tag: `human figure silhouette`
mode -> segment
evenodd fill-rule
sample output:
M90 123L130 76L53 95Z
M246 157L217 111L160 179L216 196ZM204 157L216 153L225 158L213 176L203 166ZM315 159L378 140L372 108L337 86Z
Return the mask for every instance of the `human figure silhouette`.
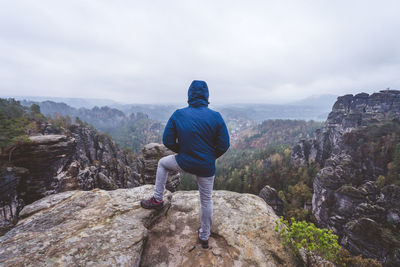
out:
M191 84L188 91L188 107L176 110L172 115L168 121L163 134L163 142L166 147L178 154L172 155L161 158L158 163L154 193L153 197L141 200L141 207L148 209L161 209L163 206L163 196L169 171L183 171L196 175L199 189L201 206L201 226L198 232L198 238L203 248L208 248L208 243L212 222L213 207L212 196L212 192L215 174L215 163L216 159L224 154L229 149L229 137L226 125L220 113L208 108L209 91L205 81L194 80Z

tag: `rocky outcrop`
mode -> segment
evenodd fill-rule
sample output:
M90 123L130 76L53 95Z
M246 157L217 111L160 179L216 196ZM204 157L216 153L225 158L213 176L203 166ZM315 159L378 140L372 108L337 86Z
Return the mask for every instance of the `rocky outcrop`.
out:
M400 122L400 91L386 90L370 95L363 93L355 95L346 95L338 98L323 128L316 132L316 138L312 140L303 140L292 150L292 159L294 163L299 164L316 161L323 167L315 177L313 186L314 190L312 205L312 211L314 219L319 226L331 228L340 236L341 244L355 255L362 254L367 257L377 259L389 266L400 266L400 233L398 229L400 214L400 198L398 193L399 187L393 184L379 189L375 183L379 175L385 175L385 166L380 166L372 156L360 157L360 151L355 151L351 143L346 142L346 138L372 124L378 124L387 121ZM362 142L356 137L353 142Z
M215 191L213 196L214 202L214 218L210 243L211 249L202 249L197 243L197 230L199 226L199 196L197 191L166 193L165 197L166 205L162 211L147 210L140 208L139 199L151 196L154 186L147 185L131 189L120 189L112 191L105 191L97 189L90 191L71 191L49 196L26 206L21 213L21 219L17 226L0 238L0 266L48 266L52 265L65 266L193 266L294 266L294 261L286 253L277 234L273 229L275 220L279 220L272 209L256 196L224 191Z
M174 154L173 152L161 144L155 143L149 143L142 149L142 153L138 160L139 165L138 166L139 171L141 180L140 179L141 184L155 184L156 173L159 159L163 158L162 157ZM168 176L166 186L167 190L174 192L178 186L180 182L180 176L179 172L170 172Z
M19 181L19 192L26 204L30 203L47 195L64 191L78 189L89 190L95 188L112 189L137 186L140 184L134 160L128 157L124 152L120 150L112 140L106 136L98 133L91 128L73 125L67 134L31 136L30 141L17 147L11 154L11 160L9 164L27 169L29 173L26 178Z
M273 188L267 185L260 191L259 195L268 205L272 207L275 212L278 216L283 216L284 214L284 203L282 199L279 196L276 190L276 189Z
M141 156L137 159L123 152L108 136L100 134L92 128L76 125L72 125L66 134L57 134L30 136L30 142L19 146L11 152L0 157L2 161L7 162L11 159L8 166L19 166L5 168L0 174L1 189L0 194L0 209L4 212L0 217L0 233L4 232L16 222L19 212L25 204L29 204L48 195L71 190L90 190L96 188L111 190L119 188L130 188L145 184L154 184L158 160L162 157L173 153L160 144L150 144L145 147ZM179 184L179 173L171 173L168 178L167 189L174 192ZM23 176L20 170L24 170Z
M358 127L387 120L400 120L400 91L394 90L385 90L370 95L363 93L352 95L339 96L333 107L323 128L316 131L316 138L312 140L302 140L293 148L292 159L295 163L300 164L310 161L317 161L322 167L328 158L335 154L340 154L344 149L342 142L342 135Z

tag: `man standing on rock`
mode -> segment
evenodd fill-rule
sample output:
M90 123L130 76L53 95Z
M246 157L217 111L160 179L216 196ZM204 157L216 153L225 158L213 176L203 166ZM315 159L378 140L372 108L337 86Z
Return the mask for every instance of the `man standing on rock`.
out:
M222 117L219 113L208 108L209 91L206 82L202 81L194 80L191 84L188 91L188 107L176 110L170 118L165 128L163 136L163 142L166 147L179 154L164 157L159 160L156 175L156 180L154 192L154 196L149 199L145 199L141 201L141 207L148 209L161 209L163 206L163 196L169 171L183 171L196 175L200 194L201 210L201 226L198 232L199 240L203 248L208 248L208 241L211 229L213 208L212 203L212 192L215 174L215 160L226 152L229 147L229 137L226 125Z

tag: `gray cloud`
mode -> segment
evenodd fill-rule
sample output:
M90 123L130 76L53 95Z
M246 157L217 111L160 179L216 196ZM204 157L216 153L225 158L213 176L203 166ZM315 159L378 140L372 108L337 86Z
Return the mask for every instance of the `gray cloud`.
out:
M292 101L316 94L334 94L355 93L361 91L371 92L388 87L400 89L400 39L398 32L400 25L400 3L396 1L186 1L102 1L96 0L54 1L48 0L34 1L0 1L0 95L32 95L74 97L107 98L125 102L138 103L182 102L186 100L187 87L193 79L205 79L209 84L211 101L215 103L240 102L279 103Z

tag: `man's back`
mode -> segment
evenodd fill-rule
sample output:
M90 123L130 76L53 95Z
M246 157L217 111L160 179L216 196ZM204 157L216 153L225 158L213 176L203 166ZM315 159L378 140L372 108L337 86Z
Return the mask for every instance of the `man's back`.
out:
M194 80L189 88L188 95L188 101L189 107L176 110L170 118L165 128L163 136L163 144L179 155L171 155L161 158L158 163L154 193L153 197L141 200L141 207L148 209L163 209L163 197L166 183L169 171L185 171L196 175L200 195L201 211L201 226L198 231L198 238L203 248L209 248L208 241L211 231L213 207L212 198L212 192L215 175L215 160L220 156L226 152L229 147L229 135L224 121L219 113L208 108L208 85L203 81L198 81Z
M163 135L163 141L166 146L178 154L176 159L180 167L187 172L200 176L212 176L215 172L215 160L225 152L229 147L229 137L225 123L222 117L219 113L208 108L208 92L202 87L194 87L189 88L188 99L189 107L176 110L172 115L168 122Z

